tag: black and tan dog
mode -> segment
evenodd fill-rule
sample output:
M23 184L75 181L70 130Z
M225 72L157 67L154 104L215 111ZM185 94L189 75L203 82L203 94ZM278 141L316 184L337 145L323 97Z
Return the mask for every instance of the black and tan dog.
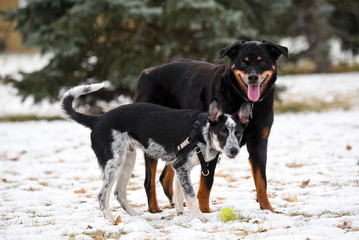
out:
M126 188L133 169L135 165L136 153L135 149L140 148L149 156L153 158L161 158L173 167L176 173L176 208L177 214L183 214L183 203L184 197L193 217L198 218L205 222L206 218L198 207L190 177L192 167L200 162L203 169L207 163L223 152L228 158L233 158L238 155L244 128L249 122L250 104L243 104L236 115L223 114L216 101L212 101L208 113L196 110L185 110L173 109L148 103L138 103L121 106L99 116L88 116L75 111L72 106L73 100L79 96L101 89L102 84L93 84L73 88L66 93L62 100L62 107L67 117L91 129L91 140L93 149L104 174L104 182L99 197L100 208L103 212L106 219L112 221L113 217L109 209L109 198L112 186L117 181L115 192L116 197L125 211L131 215L139 215L130 205L127 200Z
M217 99L225 113L234 113L245 102L249 101L253 102L252 118L248 126L245 130L240 146L247 144L247 148L259 204L261 209L273 210L267 195L266 167L267 157L267 143L274 116L273 105L275 90L275 83L277 75L277 61L281 54L288 56L288 48L266 41L259 42L255 41L248 42L240 41L221 50L218 58L230 57L230 64L218 65L190 60L183 60L144 70L138 80L134 102L147 102L180 109L195 109L203 111L207 111L213 98ZM150 212L157 212L161 211L157 203L155 187L155 176L157 164L157 159L145 154L146 168L145 186L147 193ZM210 212L209 201L217 159L209 164L210 172L209 176L201 176L200 185L197 197L199 201L199 206L202 212ZM161 174L161 182L168 198L172 203L173 170L167 166Z

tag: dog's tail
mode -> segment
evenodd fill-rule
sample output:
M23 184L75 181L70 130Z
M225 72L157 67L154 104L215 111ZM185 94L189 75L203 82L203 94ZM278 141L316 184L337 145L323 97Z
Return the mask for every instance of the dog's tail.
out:
M103 88L104 84L102 83L98 83L100 84L83 85L75 87L66 92L61 101L61 107L65 115L65 118L71 119L83 125L92 129L95 123L98 116L92 116L83 114L75 111L72 106L73 100L78 97L89 93L94 92L102 88Z

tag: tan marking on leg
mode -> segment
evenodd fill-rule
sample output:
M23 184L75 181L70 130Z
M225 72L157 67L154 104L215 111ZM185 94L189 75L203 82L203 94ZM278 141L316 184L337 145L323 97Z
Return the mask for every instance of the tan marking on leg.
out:
M151 191L149 204L148 209L149 212L153 213L162 212L162 211L158 205L156 193L156 182L155 184L156 176L156 172L158 160L153 160L155 161L151 161L150 167L151 172L150 187Z
M166 169L164 177L161 179L161 183L165 193L169 200L170 206L172 206L173 189L173 185L174 173L175 173L173 169L170 165L165 166Z
M197 197L199 205L199 209L204 213L210 213L211 211L209 202L210 196L210 191L206 186L205 180L206 181L205 177L201 174L201 175Z
M252 163L250 158L249 157L249 161L251 165L252 171L253 176L255 184L257 196L257 201L259 202L261 210L269 210L273 212L275 212L274 211L268 199L266 188L266 184L262 176L260 169L258 169L254 170L253 167Z
M262 131L262 139L267 139L269 135L270 129L270 127L265 127Z

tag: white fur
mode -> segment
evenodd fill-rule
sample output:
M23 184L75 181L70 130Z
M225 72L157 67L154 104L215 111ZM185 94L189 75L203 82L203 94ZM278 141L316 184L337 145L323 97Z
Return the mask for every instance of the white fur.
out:
M117 183L115 191L115 195L117 199L121 205L124 210L132 216L140 215L141 214L134 210L128 202L127 197L127 188L128 182L130 178L135 165L136 159L136 151L134 150L132 151L128 151L124 160L119 170L118 176L117 179Z
M63 100L70 96L71 96L74 98L76 98L82 95L88 94L89 93L94 92L104 87L104 83L99 83L95 84L87 85L82 85L74 87L67 91L64 95L62 99ZM63 111L61 116L67 119L72 120L72 118L66 113L68 112Z
M98 197L100 204L100 208L103 212L106 219L113 222L113 217L109 209L109 199L111 190L117 178L122 178L121 176L117 176L122 172L119 169L122 163L125 156L127 156L127 152L129 144L134 144L134 141L129 137L127 133L123 133L113 130L112 134L114 139L112 145L113 159L110 159L106 164L104 171L104 180L102 188ZM127 197L126 197L124 205L127 206ZM127 175L123 179L125 182L128 177ZM120 185L117 189L124 190ZM120 197L124 195L123 193L120 193ZM128 179L126 183L127 185Z
M74 87L65 93L64 97L66 97L70 95L76 98L82 95L97 91L98 90L104 87L104 83L99 83L95 84L87 85L82 85ZM86 89L88 89L87 91L83 91Z
M184 209L183 205L184 201L184 193L179 181L179 180L176 173L174 177L175 182L174 191L173 200L174 198L175 207L177 215L181 215L184 213Z

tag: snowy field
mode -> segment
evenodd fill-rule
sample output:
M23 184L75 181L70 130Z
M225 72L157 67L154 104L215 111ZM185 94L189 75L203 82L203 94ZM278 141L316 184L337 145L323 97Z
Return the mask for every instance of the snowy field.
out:
M205 214L210 221L206 223L193 219L187 209L184 216L176 216L174 209L170 207L158 180L157 183L157 194L163 213L153 214L147 213L147 201L144 187L144 160L139 152L134 172L128 187L129 202L137 211L144 212L142 216L131 217L123 211L112 195L110 202L113 215L121 217L121 222L117 225L106 222L101 213L97 199L97 195L102 184L101 173L94 155L90 147L89 130L75 123L67 121L37 121L8 123L0 122L0 239L151 239L296 239L300 240L331 239L359 239L359 107L359 73L353 73L278 77L278 84L287 86L288 90L283 96L283 101L299 101L305 99L333 102L340 100L348 101L351 107L347 111L337 108L320 113L308 112L276 115L269 142L267 171L269 200L278 213L260 210L258 205L246 149L242 148L240 155L237 159L223 159L217 167L215 180L211 195L211 203L212 213ZM16 91L8 86L0 86L0 116L27 113L58 115L58 105L43 103L37 106L21 102L19 97L15 96ZM224 207L232 207L238 215L238 220L225 223L221 222L218 217L219 211ZM200 170L198 165L193 171L192 179L197 190ZM6 67L1 69L2 73L12 70ZM158 171L158 176L164 166L161 162Z

